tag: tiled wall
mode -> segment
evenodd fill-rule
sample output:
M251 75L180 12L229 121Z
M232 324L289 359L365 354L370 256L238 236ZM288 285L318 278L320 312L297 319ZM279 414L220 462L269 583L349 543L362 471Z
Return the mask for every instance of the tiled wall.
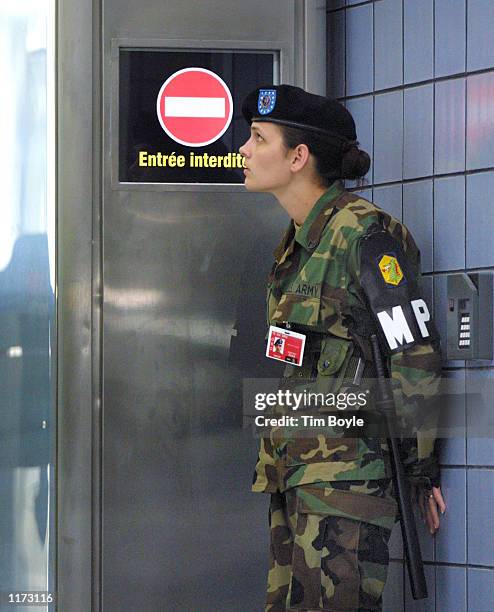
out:
M446 280L448 272L494 269L494 0L327 0L328 51L328 94L345 102L355 118L360 144L374 160L362 193L408 224L422 251L425 288L433 305L437 323L443 339L446 331ZM399 528L392 536L390 576L385 599L385 611L494 612L494 440L465 436L445 441L441 455L443 467L443 489L448 506L439 534L432 540L420 522L421 540L431 595L427 601L412 602L403 565ZM494 362L444 361L445 374L467 391L483 392L485 380L494 378ZM461 396L448 407L448 414L456 414L468 429L479 418L479 410ZM485 393L483 410L494 413L494 400Z

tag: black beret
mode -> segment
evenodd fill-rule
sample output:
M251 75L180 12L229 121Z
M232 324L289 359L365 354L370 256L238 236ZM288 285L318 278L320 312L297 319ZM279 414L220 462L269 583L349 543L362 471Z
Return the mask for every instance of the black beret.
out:
M338 101L330 98L309 93L298 87L287 85L268 85L258 88L247 95L242 105L242 113L249 124L254 121L262 121L276 123L291 127L310 130L330 137L353 141L357 139L355 123L349 111Z

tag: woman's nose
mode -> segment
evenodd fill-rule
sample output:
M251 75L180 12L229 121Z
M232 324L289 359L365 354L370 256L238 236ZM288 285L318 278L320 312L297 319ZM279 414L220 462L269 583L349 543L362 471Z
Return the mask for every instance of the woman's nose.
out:
M247 149L248 140L239 148L239 152L242 156L247 157L248 157L248 147Z

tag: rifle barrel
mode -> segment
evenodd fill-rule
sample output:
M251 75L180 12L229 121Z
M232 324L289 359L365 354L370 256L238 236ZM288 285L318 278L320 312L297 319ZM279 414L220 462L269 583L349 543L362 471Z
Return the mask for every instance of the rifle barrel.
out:
M389 385L389 380L386 374L377 337L374 333L370 338L379 385L380 399L377 403L379 409L385 414L388 432L388 441L395 493L397 500L400 517L401 528L412 594L415 600L428 598L427 585L412 505L409 486L401 459L395 424L396 410L391 389Z

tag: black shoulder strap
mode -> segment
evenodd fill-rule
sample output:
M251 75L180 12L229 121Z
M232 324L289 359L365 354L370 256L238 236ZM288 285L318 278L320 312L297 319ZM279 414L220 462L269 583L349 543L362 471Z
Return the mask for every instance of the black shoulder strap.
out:
M391 353L399 352L418 343L429 343L438 337L429 309L419 290L418 279L411 263L405 255L401 243L376 223L360 238L360 283L370 310L376 322L382 345Z

